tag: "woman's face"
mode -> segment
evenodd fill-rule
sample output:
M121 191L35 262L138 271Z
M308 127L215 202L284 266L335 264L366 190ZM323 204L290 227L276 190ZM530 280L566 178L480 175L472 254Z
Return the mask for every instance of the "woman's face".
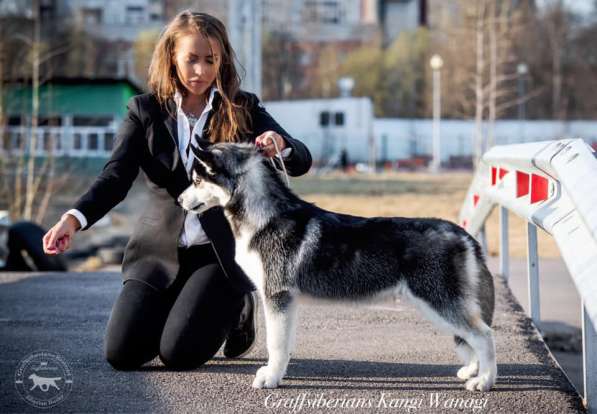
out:
M188 34L179 38L176 43L174 61L179 79L189 93L197 95L203 95L210 89L216 78L220 66L221 58L221 52L220 47L217 41L211 37L206 38L200 34Z

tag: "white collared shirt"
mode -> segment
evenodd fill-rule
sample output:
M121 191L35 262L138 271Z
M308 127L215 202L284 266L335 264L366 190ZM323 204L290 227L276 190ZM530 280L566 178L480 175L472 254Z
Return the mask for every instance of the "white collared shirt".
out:
M187 116L182 109L182 96L177 90L174 96L174 100L177 106L177 129L178 147L185 170L190 179L193 160L193 156L190 150L188 158L186 150L192 137L196 135L201 139L203 130L209 114L212 109L212 105L215 94L219 92L216 87L212 86L206 105L194 126L192 131L190 131L190 124ZM205 233L198 218L194 213L185 215L184 228L180 235L179 246L187 246L210 243L209 239ZM87 223L86 217L77 209L72 209L64 213L73 215L79 222L82 228L86 227ZM292 148L288 147L281 151L282 158L289 157Z
M199 118L191 131L189 121L187 116L182 109L182 95L177 91L174 97L177 107L177 129L179 148L182 161L188 176L190 179L193 160L193 154L190 150L187 158L187 148L192 136L202 137L202 132L208 117L209 113L212 109L212 104L217 88L212 86L208 100ZM179 240L179 246L188 246L201 244L205 244L210 242L202 227L198 218L195 214L186 214L184 223L184 227Z
M218 88L212 87L210 93L207 103L202 113L194 126L191 134L189 121L186 115L182 109L182 96L177 90L174 97L177 108L177 129L178 147L182 161L189 178L192 165L192 152L189 152L189 157L187 157L186 150L192 135L196 134L201 138L203 129L212 106L213 100ZM199 244L206 244L210 242L202 227L198 218L195 214L185 214L184 228L180 235L179 246L189 246ZM78 209L71 209L65 214L72 214L78 221L83 229L87 224L87 219Z

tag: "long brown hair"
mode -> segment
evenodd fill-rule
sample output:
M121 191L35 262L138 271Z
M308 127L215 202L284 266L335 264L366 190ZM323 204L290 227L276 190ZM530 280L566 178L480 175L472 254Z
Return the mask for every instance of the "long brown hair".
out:
M243 135L250 132L250 119L247 100L243 101L239 93L241 80L234 64L235 54L232 48L224 25L219 19L207 14L186 10L181 12L167 25L162 33L154 50L148 72L148 85L161 104L166 107L166 101L173 98L177 89L184 96L187 92L177 75L174 60L176 40L187 34L200 34L206 38L210 38L218 42L221 50L221 60L215 82L221 97L221 104L213 114L208 129L212 141L235 141L238 135Z

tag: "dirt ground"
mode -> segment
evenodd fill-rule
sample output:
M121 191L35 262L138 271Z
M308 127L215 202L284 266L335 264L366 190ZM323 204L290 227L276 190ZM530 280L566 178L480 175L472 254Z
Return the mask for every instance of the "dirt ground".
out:
M375 176L357 175L353 176L334 174L319 178L301 178L292 182L293 189L305 199L325 209L348 214L370 217L377 216L437 217L457 222L458 215L473 175L468 172L444 172L438 175L426 173L386 173ZM511 213L509 222L510 244L510 254L514 257L526 258L526 221ZM494 209L486 224L489 255L497 255L499 251L499 227L498 210ZM553 238L540 228L538 232L540 257L551 258L559 257L559 251ZM342 193L330 194L331 190L324 194L319 190L326 187L351 189Z
M437 175L421 172L393 172L374 175L332 173L321 176L311 173L305 176L291 179L291 189L304 199L328 210L367 217L380 216L433 217L457 221L460 209L469 185L473 176L471 172L443 172ZM90 230L77 235L77 244L79 245L106 232L113 234L129 234L136 219L142 213L140 208L146 201L145 184L141 173L135 184L124 201L110 213L111 224L103 226L96 225ZM59 218L86 189L93 180L89 179L77 183L54 197L51 203L50 212L44 221L44 226L49 227ZM526 257L526 226L525 221L511 213L510 218L510 250L513 257ZM489 255L497 255L499 243L498 213L496 208L486 224L489 251ZM550 258L559 257L559 251L552 237L539 229L539 252L541 257Z

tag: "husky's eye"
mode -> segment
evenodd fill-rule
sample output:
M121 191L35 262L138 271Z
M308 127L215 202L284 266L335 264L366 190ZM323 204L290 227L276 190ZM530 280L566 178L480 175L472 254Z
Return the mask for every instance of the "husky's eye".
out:
M198 185L200 184L202 180L200 176L196 175L193 178L193 183L194 185Z

